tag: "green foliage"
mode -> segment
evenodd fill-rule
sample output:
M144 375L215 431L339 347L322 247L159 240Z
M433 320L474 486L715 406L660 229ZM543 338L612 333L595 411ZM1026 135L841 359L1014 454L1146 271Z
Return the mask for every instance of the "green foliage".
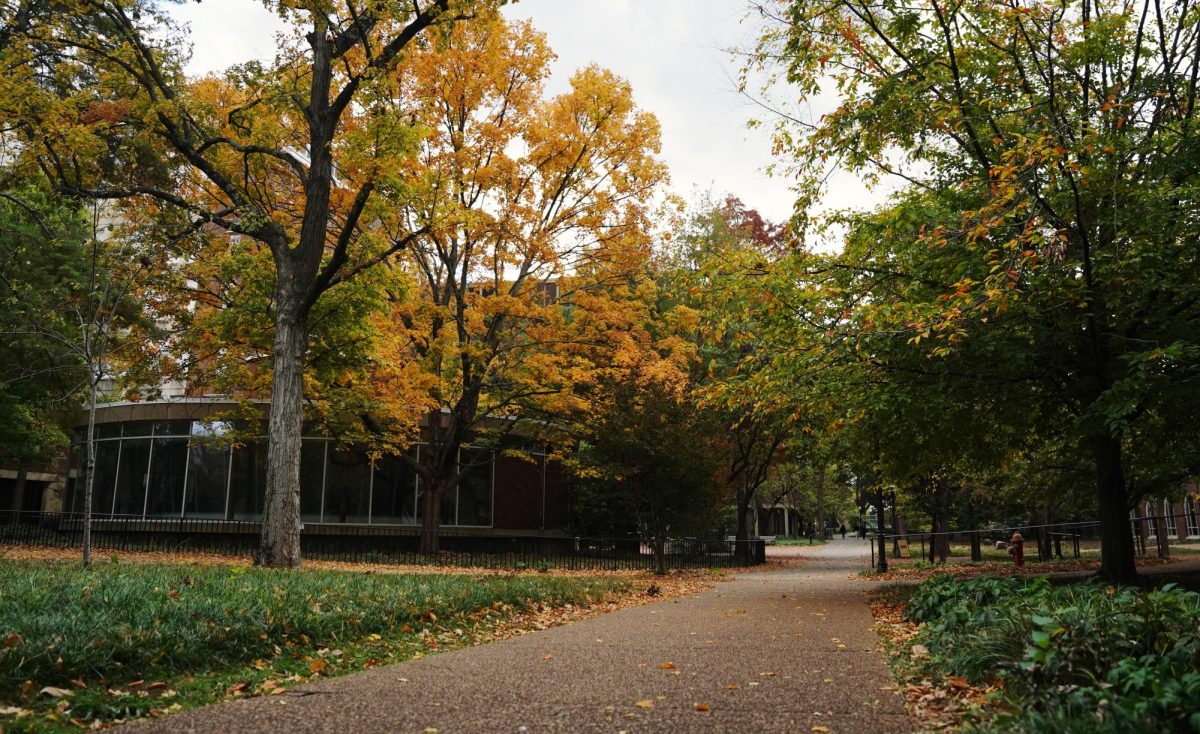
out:
M1160 731L1196 731L1200 713L1200 595L1171 585L1148 591L1090 583L1052 587L1044 577L1030 579L982 577L966 581L941 576L921 584L909 601L908 616L923 625L915 641L925 645L933 657L923 665L930 671L960 675L978 683L987 683L999 676L1012 711L977 725L980 731L1020 731L1125 732L1138 723L1153 721Z
M86 234L83 217L77 205L57 199L34 187L6 180L7 188L0 192L0 333L6 348L0 351L0 463L24 464L50 458L67 440L59 425L64 412L64 399L86 380L79 356L56 339L72 331L68 308L87 279Z
M278 656L281 648L293 651L339 644L375 634L430 628L438 618L445 622L501 604L524 610L534 603L553 605L584 602L623 587L623 580L587 578L364 574L347 572L309 571L276 572L244 567L98 565L86 570L75 566L4 562L0 564L0 587L5 591L0 610L0 701L15 701L25 679L44 685L70 687L71 679L93 680L103 675L111 686L138 679L151 679L216 670Z
M696 534L713 528L723 494L719 474L719 457L710 449L714 427L685 391L635 373L625 382L615 386L605 412L598 416L573 462L580 479L579 502L588 523L600 523L593 529L612 532L621 519L635 518L643 537L663 541L666 537Z

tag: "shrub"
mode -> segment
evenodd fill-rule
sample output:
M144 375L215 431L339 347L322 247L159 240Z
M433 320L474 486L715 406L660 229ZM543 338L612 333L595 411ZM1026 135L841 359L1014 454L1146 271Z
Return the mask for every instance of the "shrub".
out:
M1155 722L1158 731L1200 731L1200 595L1171 585L1147 592L1092 583L1053 587L1043 578L1030 579L982 577L963 581L941 575L921 585L911 597L908 613L911 620L924 623L917 640L932 653L925 665L930 671L952 672L980 683L1002 678L1005 694L1015 712L986 725L987 731L1071 732L1129 731L1134 722Z

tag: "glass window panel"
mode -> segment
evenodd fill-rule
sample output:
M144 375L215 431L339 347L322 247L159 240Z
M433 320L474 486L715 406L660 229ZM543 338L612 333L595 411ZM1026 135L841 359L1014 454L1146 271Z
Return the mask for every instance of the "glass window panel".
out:
M186 465L187 467L188 443L187 438L155 438L149 476L147 515L179 517L181 513Z
M458 489L457 525L465 526L490 526L492 522L492 454L491 450L473 449L461 449L460 454L461 467L465 472Z
M385 456L376 462L374 473L374 484L372 492L372 503L371 522L381 524L417 524L415 510L417 477L404 461L394 456Z
M218 436L222 436L230 433L233 429L232 423L225 421L192 421L190 430L191 435L199 437Z
M185 504L185 515L190 518L225 518L226 492L229 475L230 449L224 446L217 446L203 442L195 442L190 449L188 460L187 489Z
M113 491L120 447L120 441L105 441L96 443L96 449L95 476L93 480L93 498L92 509L93 515L108 515L112 513ZM82 513L84 501L84 490L81 486L79 506ZM81 468L81 478L86 473L86 450L83 454L84 463Z
M151 435L154 423L151 421L128 421L123 423L123 437L139 437Z
M155 436L185 436L189 435L191 428L191 420L164 420L154 422L153 432Z
M267 445L265 439L233 449L229 504L232 519L243 520L260 520L262 515L267 473Z
M302 439L300 475L300 508L302 522L320 522L323 485L325 473L325 461L326 441L320 440Z
M121 423L117 422L111 423L97 423L94 428L94 438L119 438L121 434ZM86 438L86 431L83 436Z
M142 516L145 510L147 473L151 450L151 441L147 439L122 440L121 453L116 484L116 499L113 511L114 515Z
M368 504L371 476L370 462L364 457L336 451L331 448L328 454L323 522L328 523L366 523L368 519Z

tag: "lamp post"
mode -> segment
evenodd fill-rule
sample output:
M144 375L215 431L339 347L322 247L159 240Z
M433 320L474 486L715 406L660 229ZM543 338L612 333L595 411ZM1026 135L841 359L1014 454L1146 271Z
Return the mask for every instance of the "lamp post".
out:
M896 489L891 489L888 493L891 503L891 508L893 535L893 558L900 558L901 554L898 531L899 531L897 512L897 498Z
M879 541L878 545L879 551L879 558L878 571L885 574L888 570L888 562L886 550L886 516L884 506L885 493L881 483L877 489L877 511L878 533Z

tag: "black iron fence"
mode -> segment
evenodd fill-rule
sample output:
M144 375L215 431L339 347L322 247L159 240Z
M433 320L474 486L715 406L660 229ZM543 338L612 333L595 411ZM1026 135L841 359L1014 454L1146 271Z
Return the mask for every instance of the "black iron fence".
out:
M421 553L419 528L341 525L305 525L301 533L302 557L312 560L518 569L623 570L654 569L655 561L651 547L637 538L599 538L560 536L524 536L440 531L437 554ZM198 553L249 556L257 547L261 525L256 521L230 521L221 519L93 517L92 544L97 551L150 551L171 554ZM81 548L84 517L78 513L0 512L0 545L63 548ZM671 569L694 569L755 565L766 559L762 540L739 541L692 539L669 540L665 548L666 566Z
M984 547L1005 547L1015 533L1021 533L1026 555L1041 561L1069 558L1080 559L1082 542L1099 539L1100 525L1098 520L1040 525L1028 525L943 532L913 532L896 534L872 535L872 568L877 568L880 554L885 553L894 558L902 557L901 545L906 544L910 557L934 561L936 540L944 536L952 543L968 543L971 548L971 560L981 561ZM1181 540L1175 516L1160 515L1130 516L1131 529L1136 551L1140 556L1148 556L1151 549L1161 558L1169 557L1171 543Z

